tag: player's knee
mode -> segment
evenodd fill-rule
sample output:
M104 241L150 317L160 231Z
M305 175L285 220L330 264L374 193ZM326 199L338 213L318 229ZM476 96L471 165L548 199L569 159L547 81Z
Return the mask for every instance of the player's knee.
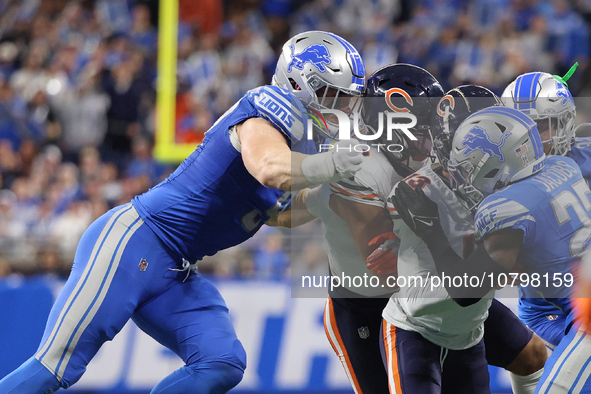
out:
M244 370L237 367L233 365L226 364L223 373L224 386L226 389L224 392L228 391L240 383L243 377Z
M239 384L243 377L244 369L231 364L229 364L222 362L212 362L208 364L206 369L199 367L196 368L203 374L206 370L207 377L204 377L200 385L204 390L202 392L210 394L224 394Z
M529 342L523 350L518 355L514 361L506 368L511 372L517 375L524 376L529 375L543 368L547 358L546 346L541 338L534 334Z

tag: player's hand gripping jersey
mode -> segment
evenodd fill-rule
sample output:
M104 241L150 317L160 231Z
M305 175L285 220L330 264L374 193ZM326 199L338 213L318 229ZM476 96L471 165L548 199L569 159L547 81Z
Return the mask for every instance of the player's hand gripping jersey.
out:
M218 251L238 244L253 236L269 217L288 207L291 200L291 193L264 187L246 169L240 156L240 144L233 126L249 118L262 117L270 122L283 133L292 151L308 154L317 153L316 142L308 140L305 129L307 114L300 100L281 88L273 86L263 86L250 91L218 120L207 133L203 142L168 178L147 192L135 198L133 203L143 220L178 257L187 259L192 263Z
M404 222L396 213L390 201L388 205L394 221L394 232L402 239L398 255L398 282L401 290L392 296L382 316L391 324L402 329L417 332L433 343L452 350L467 349L477 344L482 338L484 333L483 324L488 316L488 310L493 296L493 292L473 305L461 308L449 295L442 284L431 288L431 278L439 276L432 256L426 244ZM464 258L470 255L474 249L474 230L472 216L445 183L429 166L425 166L403 181L414 188L421 187L427 197L437 204L442 228L455 252ZM400 281L403 276L407 282L404 287Z

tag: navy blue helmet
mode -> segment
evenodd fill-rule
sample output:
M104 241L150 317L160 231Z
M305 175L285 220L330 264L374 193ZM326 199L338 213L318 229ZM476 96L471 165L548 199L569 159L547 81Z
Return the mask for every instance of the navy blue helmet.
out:
M443 169L447 171L447 165L450 155L453 137L460 124L469 116L482 109L494 106L503 106L502 100L488 89L484 87L476 85L462 85L450 90L440 100L435 110L432 115L431 132L435 151Z
M365 96L369 98L364 100L362 113L364 124L377 130L380 113L392 112L411 113L417 117L417 125L409 130L419 141L411 141L400 132L396 135L397 141L388 141L385 131L377 141L382 144L397 143L406 147L402 151L394 153L384 150L385 155L400 175L409 175L414 171L407 166L411 157L417 160L421 160L430 155L431 147L429 130L431 125L431 115L444 92L440 84L435 77L426 70L415 65L399 63L383 67L372 74L368 81ZM374 97L384 99L370 99Z

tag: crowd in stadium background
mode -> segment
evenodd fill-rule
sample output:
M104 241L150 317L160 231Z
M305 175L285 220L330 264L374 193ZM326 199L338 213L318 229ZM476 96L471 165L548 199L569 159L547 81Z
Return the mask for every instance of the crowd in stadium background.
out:
M158 0L0 0L0 275L49 273L67 276L78 241L87 226L111 207L124 203L166 177L175 167L156 162L151 156L154 134ZM579 68L568 84L574 96L588 92L591 9L590 0L395 0L180 0L177 118L177 141L197 142L216 119L249 89L269 83L281 45L291 36L303 31L317 29L338 33L360 49L369 75L382 66L396 62L407 62L427 68L440 80L445 90L465 82L484 85L499 94L518 74L530 71L543 71L562 75L578 60ZM292 269L317 275L328 272L318 224L311 224L304 228L288 231L265 228L250 241L206 259L199 266L201 271L225 277L284 278Z

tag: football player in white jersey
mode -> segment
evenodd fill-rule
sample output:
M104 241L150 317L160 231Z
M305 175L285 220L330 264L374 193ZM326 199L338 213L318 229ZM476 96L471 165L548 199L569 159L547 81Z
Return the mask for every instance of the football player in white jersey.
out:
M507 308L497 301L493 301L488 320L486 311L490 301L480 301L463 309L452 300L443 286L432 288L412 284L402 287L399 294L392 297L384 312L384 318L388 325L386 344L392 351L388 352L390 375L399 376L401 390L405 393L405 376L408 372L399 369L404 356L404 348L413 342L401 342L409 336L415 341L415 347L429 349L427 339L441 351L441 360L436 359L435 349L431 348L430 359L432 364L441 364L445 354L468 360L476 355L458 352L457 349L475 349L483 335L488 363L513 371L512 384L516 393L532 393L537 381L541 375L545 357L542 341L531 334ZM413 188L424 190L437 204L439 212L443 217L445 232L456 253L466 258L474 251L474 230L471 213L463 206L449 187L444 169L448 162L440 157L441 166L434 170L429 166L423 167L403 182ZM439 135L457 127L462 120L479 109L493 105L501 105L497 97L485 88L468 85L451 90L439 102L431 131ZM424 242L417 237L402 220L395 220L395 231L400 236L401 244L398 253L398 274L400 278L423 277L423 284L430 283L428 278L438 277L436 266ZM452 382L452 391L463 382L462 371L448 371L448 377ZM442 149L449 149L449 143L436 138L434 142L437 154ZM429 371L429 360L422 365L412 365L423 371ZM387 259L389 254L377 251L377 259ZM427 387L410 385L415 390L419 388L427 393ZM396 218L396 213L391 205L392 195L388 205ZM411 333L422 334L413 338ZM443 383L444 390L450 389ZM395 340L391 333L397 333ZM399 340L401 345L396 349Z
M395 172L382 165L370 164L376 152L370 152L370 156L365 158L361 172L354 178L355 182L347 181L331 186L332 191L313 192L306 202L310 210L323 218L330 252L341 248L348 251L349 262L366 269L361 259L374 249L367 246L367 241L381 230L376 220L383 219L384 196L400 177L392 176ZM350 381L357 392L356 384L363 386L363 380L377 378L382 380L380 371L370 359L379 357L376 353L376 346L369 341L372 337L376 339L375 331L379 330L381 318L380 300L375 301L376 308L361 308L373 302L368 299L352 299L365 290L356 288L354 293L345 294L350 299L341 299L343 291L337 290L340 294L332 294L327 305L327 333L335 345L335 350L343 362L350 378L355 374L357 382ZM537 337L532 338L528 331L511 312L499 303L495 303L491 318L485 323L493 327L487 331L491 348L498 351L487 355L490 364L500 366L516 373L514 380L527 377L541 368L545 359L543 345ZM397 65L387 67L375 73L368 82L370 96L379 97L381 105L372 106L368 111L375 110L373 115L366 110L365 118L370 123L376 123L378 119L370 120L385 110L392 110L392 106L402 107L417 96L417 107L412 107L412 112L421 115L419 108L421 98L428 97L428 90L435 97L440 97L443 93L434 93L432 85L439 83L427 72L417 67L408 65ZM406 157L389 156L390 164L396 168L398 174L408 174L412 171L400 161ZM413 132L418 134L429 129L431 109L427 108L418 126ZM355 366L355 359L369 366L370 377L365 379L365 372ZM412 152L415 158L427 157L415 146ZM341 262L333 256L331 260L331 271L344 268L332 268ZM380 264L375 262L367 266L380 272ZM534 391L518 391L523 382L516 382L516 394ZM361 318L373 323L367 325L358 324ZM349 250L356 242L359 252ZM353 235L344 225L345 221L353 230ZM342 308L342 304L357 307ZM362 334L371 334L364 340ZM366 211L363 205L372 207ZM382 185L391 181L387 188ZM392 226L388 218L389 230ZM319 207L318 201L324 201ZM403 89L407 89L400 93L396 92ZM379 208L370 213L372 208ZM382 309L385 302L381 300ZM404 102L399 103L396 97ZM427 155L430 150L427 144ZM339 218L341 214L345 219Z
M591 230L591 193L577 165L572 159L559 156L546 157L536 123L522 113L512 108L489 108L480 111L465 120L455 133L448 165L454 190L475 211L475 227L484 244L475 254L479 258L470 265L454 256L440 227L436 207L420 191L404 189L397 190L395 205L417 234L424 239L433 255L437 256L438 270L447 272L451 275L485 276L493 281L483 280L480 288L463 287L448 290L474 298L480 298L482 291L500 283L496 279L518 271L522 296L532 298L539 296L556 300L558 307L568 315L574 314L569 298L572 291L573 276L570 271L573 261L588 249ZM544 373L536 389L539 393L591 393L591 340L574 325L567 333L548 360ZM430 224L427 228L423 222Z
M396 272L396 263L390 261L383 264L366 264L365 260L382 241L371 242L374 237L392 231L392 223L386 208L386 202L392 186L426 162L426 155L422 155L418 146L412 152L415 160L406 152L403 158L398 155L401 147L407 144L402 135L395 132L392 141L383 138L363 146L366 150L361 168L353 177L314 189L301 192L295 199L290 216L286 213L279 216L280 224L293 226L317 216L322 220L328 252L330 274L335 277L367 277L366 283L377 277L378 286L354 286L350 281L330 289L325 309L324 321L327 338L341 361L355 393L384 393L388 391L388 379L380 351L380 334L382 323L382 312L395 288L388 286L387 277ZM384 94L390 84L381 77L388 75L394 79L402 75L428 75L431 79L416 87L418 91L425 92L429 89L435 104L444 93L438 82L424 70L410 65L395 65L376 72L370 80L374 85L375 97L366 99L370 104L379 100L380 108L385 107ZM420 122L430 123L430 110L426 110ZM393 80L391 84L398 84L400 80ZM306 212L301 214L302 206Z

